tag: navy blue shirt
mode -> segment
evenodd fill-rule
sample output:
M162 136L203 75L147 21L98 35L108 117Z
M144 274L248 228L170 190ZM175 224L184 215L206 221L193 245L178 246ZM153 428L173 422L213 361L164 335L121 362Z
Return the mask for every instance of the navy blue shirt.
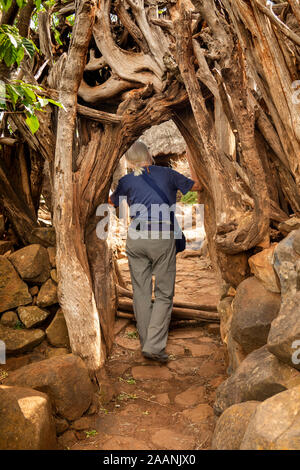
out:
M151 205L156 204L164 204L161 198L154 189L149 186L144 180L141 175L135 176L133 172L124 176L119 180L118 185L115 191L111 196L111 200L116 208L121 203L120 198L127 198L127 202L130 207L130 215L135 218L138 214L138 219L145 220L150 220L151 209ZM194 184L193 180L168 167L149 165L149 174L161 190L165 193L169 200L171 205L176 204L176 194L179 189L184 195L190 190ZM143 205L141 210L137 211L138 205Z

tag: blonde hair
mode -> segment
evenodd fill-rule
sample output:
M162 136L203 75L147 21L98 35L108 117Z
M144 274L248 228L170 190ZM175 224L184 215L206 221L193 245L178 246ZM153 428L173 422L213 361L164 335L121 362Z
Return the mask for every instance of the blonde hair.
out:
M126 160L129 166L134 169L134 175L137 176L143 173L143 166L147 165L151 165L153 163L153 159L147 147L142 141L138 140L133 144L125 154Z

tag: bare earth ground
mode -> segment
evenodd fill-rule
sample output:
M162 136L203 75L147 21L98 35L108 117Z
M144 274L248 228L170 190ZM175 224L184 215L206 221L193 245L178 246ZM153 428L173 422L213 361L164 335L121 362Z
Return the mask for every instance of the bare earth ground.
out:
M216 387L226 378L224 348L220 340L218 329L214 324L190 328L184 327L170 329L167 351L173 359L165 366L146 359L141 354L135 324L127 320L121 319L116 322L116 336L114 349L107 365L108 373L116 392L113 400L106 405L102 405L100 412L97 416L89 416L80 420L75 431L77 442L72 439L64 444L68 449L105 450L192 450L209 449L215 422L212 407L214 400ZM214 274L207 261L201 257L183 258L177 256L176 300L182 300L200 303L205 301L215 305L219 296ZM122 274L128 286L130 286L130 278L126 259L121 259L119 263Z

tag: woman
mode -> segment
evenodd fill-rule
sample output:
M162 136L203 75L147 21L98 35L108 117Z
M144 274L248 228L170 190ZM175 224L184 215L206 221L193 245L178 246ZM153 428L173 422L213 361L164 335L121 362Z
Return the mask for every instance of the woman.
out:
M133 289L133 306L142 349L142 353L145 357L162 362L168 362L168 356L165 352L172 309L176 272L176 252L174 236L174 226L170 220L170 211L168 206L168 214L153 209L159 207L168 200L170 206L176 203L176 194L179 189L184 195L189 191L200 191L199 185L190 179L168 167L154 166L152 158L146 145L140 141L136 141L127 152L126 157L129 166L133 168L133 172L126 175L120 179L117 188L110 198L115 207L119 207L120 199L127 198L132 222L128 230L126 247ZM154 289L155 299L152 303L152 277L153 273L155 277L155 284Z

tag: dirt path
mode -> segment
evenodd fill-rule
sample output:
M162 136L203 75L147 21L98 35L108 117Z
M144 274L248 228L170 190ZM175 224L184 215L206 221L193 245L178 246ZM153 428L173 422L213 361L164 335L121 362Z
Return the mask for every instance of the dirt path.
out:
M224 348L221 343L218 331L214 325L207 325L199 327L170 329L167 351L173 359L166 365L161 365L146 359L141 355L139 341L134 323L122 319L117 321L115 330L116 336L114 349L107 365L107 369L115 392L113 400L102 406L98 415L83 418L74 426L77 442L63 443L69 448L74 449L117 450L160 449L183 450L209 449L215 421L212 408L216 388L225 378ZM177 258L176 300L186 300L200 303L203 301L215 303L218 297L214 274L205 259L199 258ZM126 259L120 261L120 268L129 288L130 280Z

